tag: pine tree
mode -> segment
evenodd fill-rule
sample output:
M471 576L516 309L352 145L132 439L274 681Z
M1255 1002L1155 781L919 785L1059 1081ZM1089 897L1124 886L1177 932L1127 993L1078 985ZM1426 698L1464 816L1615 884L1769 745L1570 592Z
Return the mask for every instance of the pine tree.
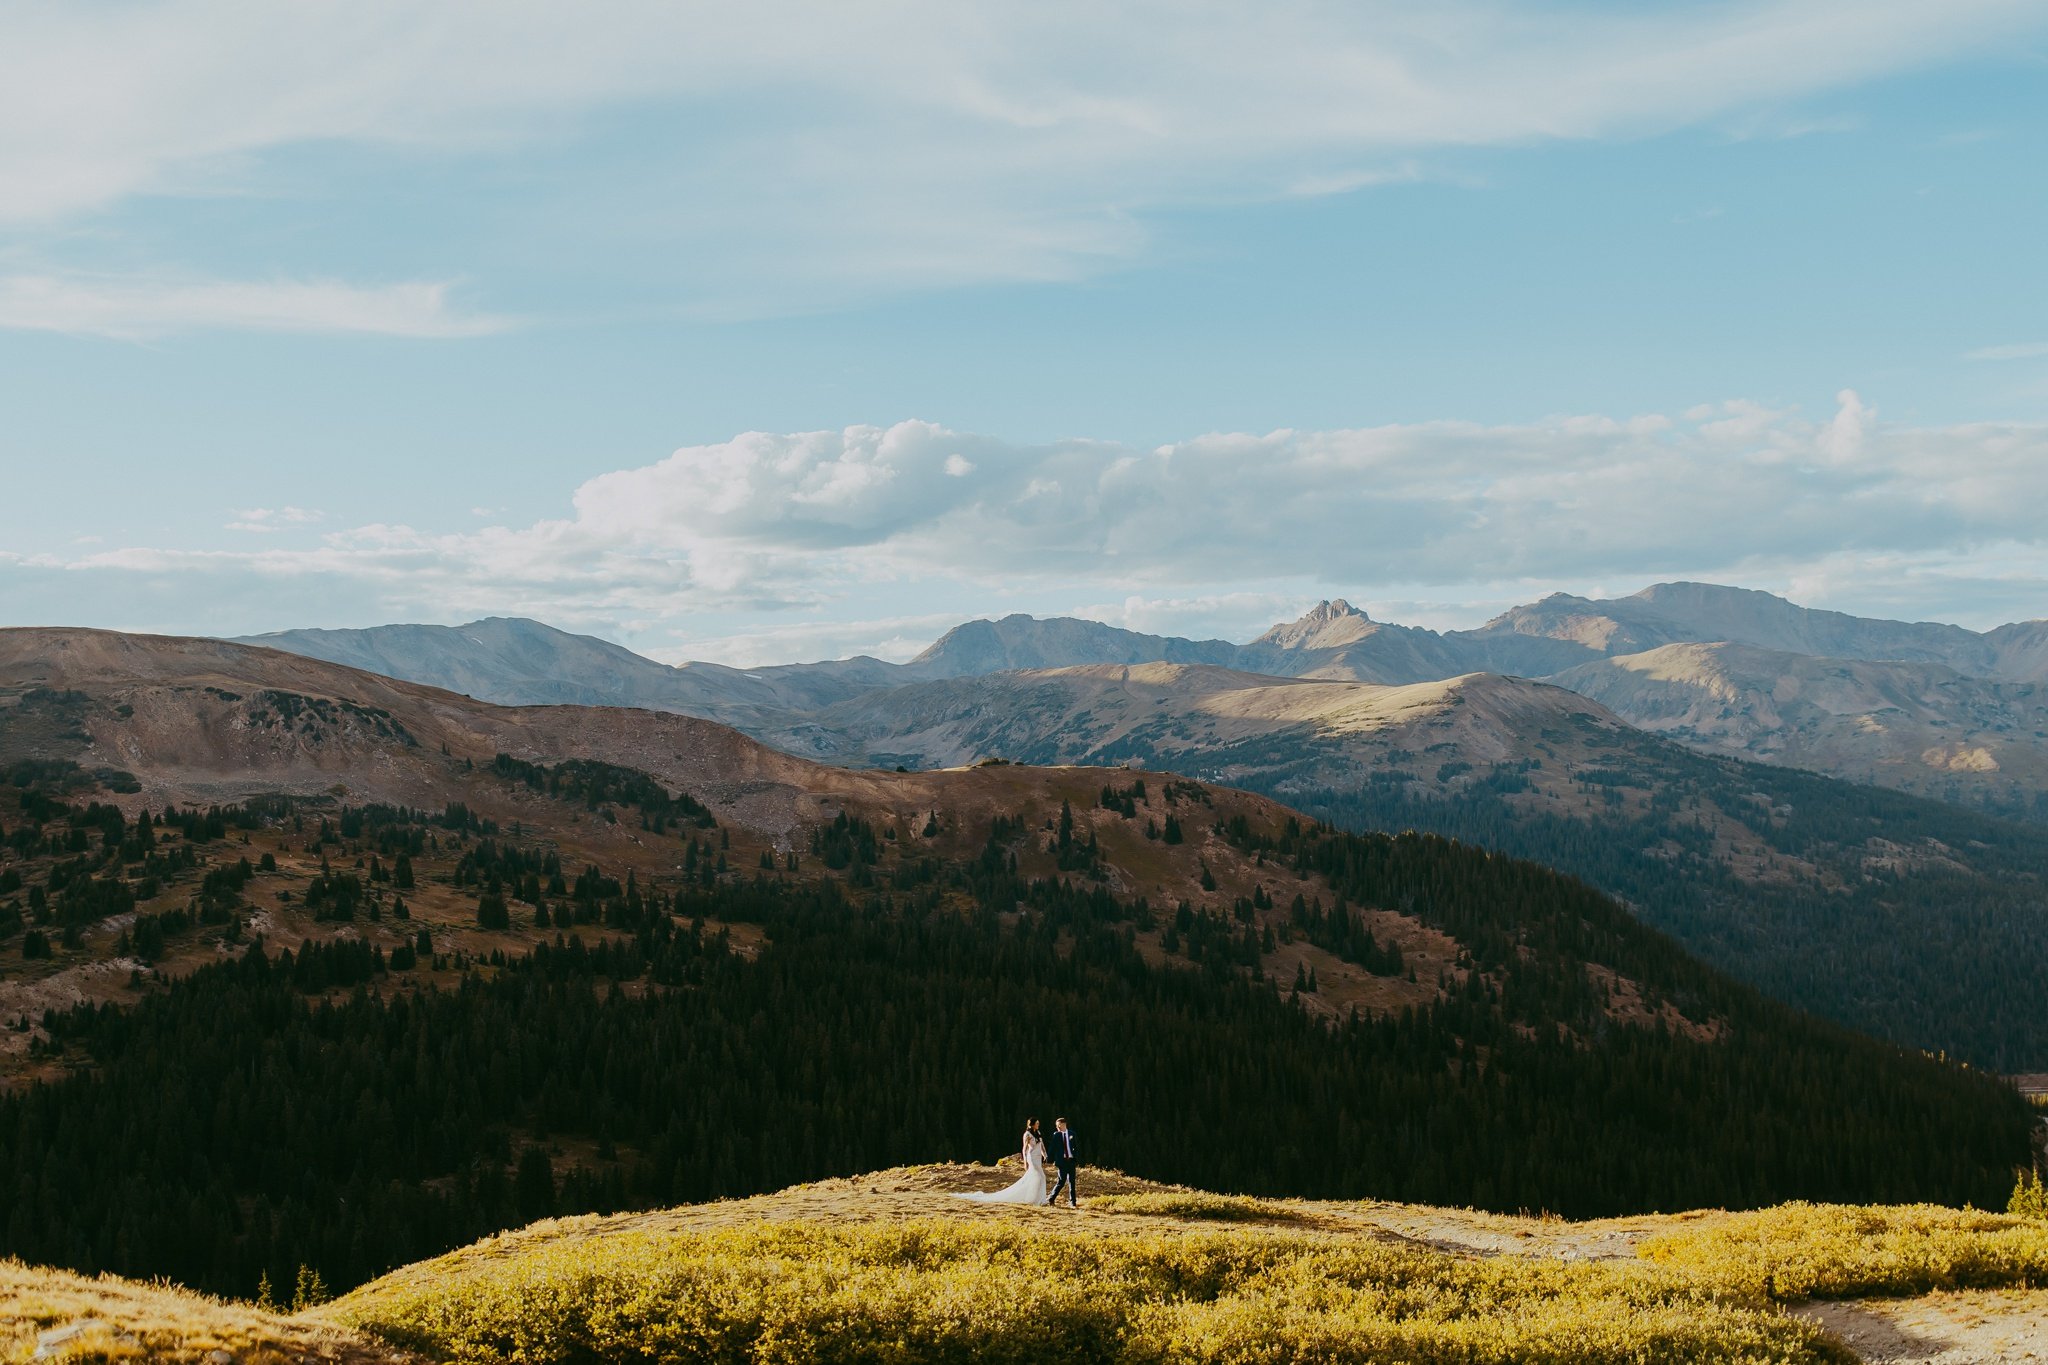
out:
M290 1312L295 1313L327 1302L330 1297L324 1281L319 1272L302 1263L298 1269Z

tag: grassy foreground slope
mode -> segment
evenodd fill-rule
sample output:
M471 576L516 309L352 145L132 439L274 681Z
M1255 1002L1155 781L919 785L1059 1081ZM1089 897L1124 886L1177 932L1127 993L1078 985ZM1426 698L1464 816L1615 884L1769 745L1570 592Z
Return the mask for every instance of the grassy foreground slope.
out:
M1324 1202L1214 1195L1089 1170L1090 1196L1080 1211L972 1206L950 1196L1007 1182L1006 1169L927 1165L805 1185L774 1195L641 1213L548 1220L394 1272L336 1301L286 1317L177 1290L0 1264L0 1360L95 1360L396 1362L401 1360L562 1362L887 1360L904 1365L961 1361L1241 1362L1291 1359L1597 1365L1613 1361L1849 1363L1857 1357L1813 1320L1805 1300L1979 1287L2022 1292L2048 1284L2048 1223L1940 1208L1788 1205L1747 1215L1706 1211L1579 1223L1380 1202ZM2007 1296L2037 1311L2039 1293Z

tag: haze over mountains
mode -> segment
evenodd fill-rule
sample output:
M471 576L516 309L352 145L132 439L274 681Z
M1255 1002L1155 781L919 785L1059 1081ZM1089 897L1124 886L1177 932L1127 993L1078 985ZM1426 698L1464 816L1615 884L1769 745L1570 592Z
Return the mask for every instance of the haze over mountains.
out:
M510 704L564 703L642 706L714 718L796 752L851 763L934 767L999 752L998 742L1033 751L1055 741L1063 755L1096 753L1065 732L1040 734L1016 717L1000 723L996 692L1013 695L1018 682L990 683L988 696L958 680L1109 665L1186 664L1191 672L1146 675L1158 707L1213 711L1217 693L1241 689L1217 673L1404 687L1481 673L1546 681L1590 699L1613 718L1694 748L1784 764L2019 815L2048 801L2048 621L2021 622L1980 633L1952 625L1873 620L1800 607L1764 592L1694 583L1666 583L1617 600L1555 595L1509 611L1476 630L1441 632L1381 622L1337 599L1244 644L1143 634L1087 620L1017 616L963 623L905 665L866 658L742 670L703 662L667 667L602 641L519 619L494 618L459 627L394 625L357 631L293 630L245 640ZM1359 729L1361 693L1291 693L1289 704L1237 715L1233 741L1262 725L1318 733ZM1413 712L1413 696L1365 705L1380 716ZM1074 674L1043 686L1090 691L1102 679ZM977 714L967 729L936 720L948 707ZM1538 713L1561 704L1533 692L1520 707Z

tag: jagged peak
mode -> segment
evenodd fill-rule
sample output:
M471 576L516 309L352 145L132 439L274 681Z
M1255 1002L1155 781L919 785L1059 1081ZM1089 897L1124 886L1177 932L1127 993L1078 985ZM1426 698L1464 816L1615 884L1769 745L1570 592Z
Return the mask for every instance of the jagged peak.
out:
M1333 648L1352 643L1380 628L1365 612L1342 598L1323 600L1295 620L1276 625L1252 643L1256 646L1267 646L1293 650L1304 649Z
M1323 624L1334 621L1349 618L1367 621L1371 619L1364 609L1356 607L1343 598L1322 600L1297 620L1297 624Z

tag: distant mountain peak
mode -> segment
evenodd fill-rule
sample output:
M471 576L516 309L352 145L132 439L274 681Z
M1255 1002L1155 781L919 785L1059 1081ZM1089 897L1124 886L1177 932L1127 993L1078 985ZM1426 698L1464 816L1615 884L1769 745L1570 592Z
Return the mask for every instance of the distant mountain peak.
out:
M1337 648L1355 642L1378 629L1367 613L1341 598L1322 600L1296 620L1277 625L1253 642L1254 647L1263 646L1289 650Z
M1343 598L1323 600L1300 618L1300 622L1325 623L1349 617L1354 617L1361 620L1370 620L1368 613L1363 609L1355 607Z
M1089 664L1134 664L1152 662L1231 664L1237 647L1221 640L1196 641L1144 634L1087 619L1066 617L1038 618L1015 612L998 620L978 619L955 626L910 662L910 669L927 677L957 677L1004 671L1056 668Z
M1659 599L1718 599L1732 601L1755 602L1765 600L1785 606L1793 605L1785 597L1763 590L1691 580L1672 580L1651 584L1630 595L1634 599L1653 601Z

